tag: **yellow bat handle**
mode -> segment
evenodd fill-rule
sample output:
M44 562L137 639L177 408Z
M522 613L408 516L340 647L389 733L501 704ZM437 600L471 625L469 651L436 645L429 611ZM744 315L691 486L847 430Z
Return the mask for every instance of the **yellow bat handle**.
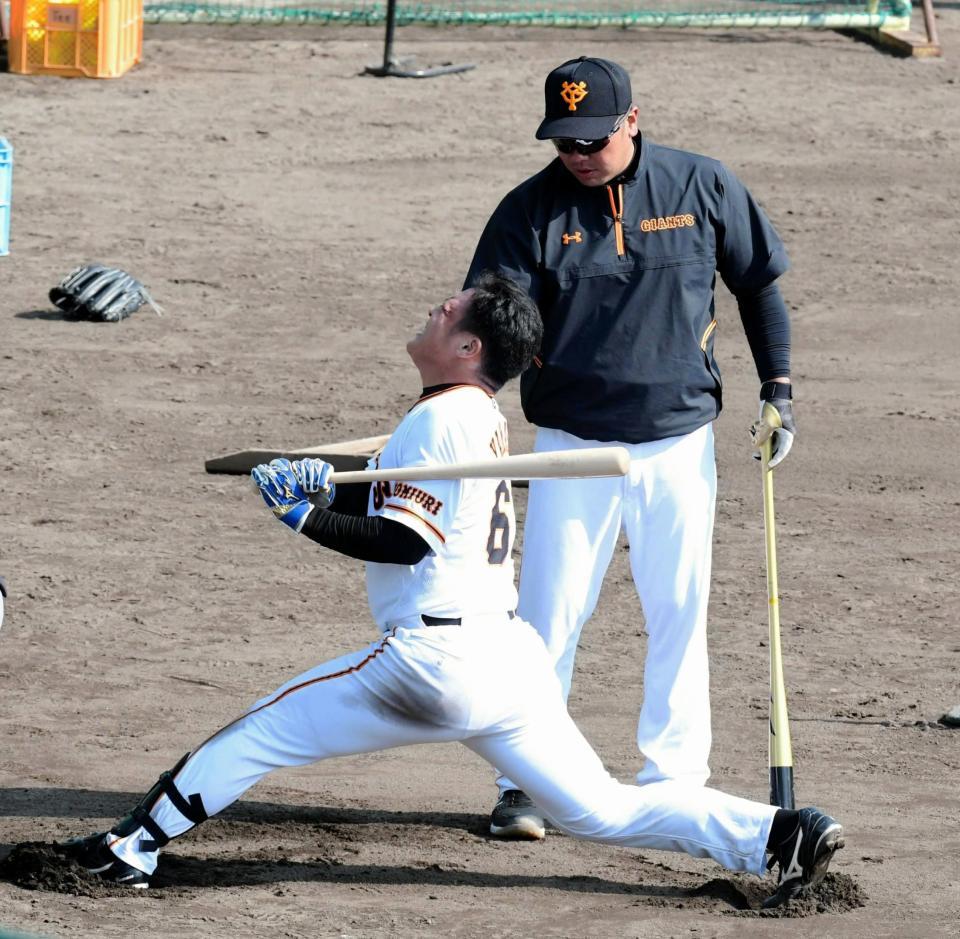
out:
M780 625L773 486L773 472L769 467L772 445L772 431L781 426L780 416L775 407L765 402L761 415L761 427L769 432L756 434L761 440L760 445L762 476L769 622L770 670L770 725L769 752L771 803L787 809L794 809L792 750L783 671Z

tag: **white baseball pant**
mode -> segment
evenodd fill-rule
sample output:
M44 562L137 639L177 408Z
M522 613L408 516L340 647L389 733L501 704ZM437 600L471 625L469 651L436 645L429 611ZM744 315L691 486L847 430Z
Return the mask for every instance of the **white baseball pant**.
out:
M465 618L462 626L426 626L405 622L367 648L319 666L291 680L195 749L173 779L184 798L199 794L208 815L215 815L273 769L404 745L459 740L488 761L510 773L558 828L580 838L642 848L681 851L697 857L711 857L729 869L763 874L766 844L775 808L710 789L671 782L643 786L625 785L613 779L567 714L552 664L539 636L525 621L505 615ZM116 855L149 874L156 868L157 851L142 851L140 840L152 837L143 827L109 844ZM148 812L170 838L194 826L163 793Z
M706 624L716 487L713 429L709 424L689 434L648 443L628 445L584 440L559 430L538 428L535 451L621 445L631 452L629 476L593 479L531 480L519 582L519 614L539 631L555 664L565 701L569 695L575 654L583 625L592 614L621 529L629 541L631 570L642 607L648 639L637 741L646 763L636 777L641 784L671 779L702 786L709 776L711 734ZM499 789L524 788L501 766Z

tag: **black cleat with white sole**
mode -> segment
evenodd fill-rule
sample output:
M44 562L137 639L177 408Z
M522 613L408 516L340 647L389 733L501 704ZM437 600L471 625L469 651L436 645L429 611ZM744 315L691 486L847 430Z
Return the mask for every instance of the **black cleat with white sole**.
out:
M817 808L810 807L799 810L797 830L777 848L772 857L770 866L777 862L779 869L778 890L763 903L764 908L777 907L799 896L823 880L835 852L844 846L843 828L836 820Z
M138 889L146 889L149 885L148 875L114 855L107 845L108 834L101 832L82 838L73 839L63 844L62 848L69 857L90 873L95 875L105 883Z
M533 840L542 840L545 836L545 824L543 816L535 807L531 799L522 790L510 789L502 793L491 815L490 832L493 836L506 839Z

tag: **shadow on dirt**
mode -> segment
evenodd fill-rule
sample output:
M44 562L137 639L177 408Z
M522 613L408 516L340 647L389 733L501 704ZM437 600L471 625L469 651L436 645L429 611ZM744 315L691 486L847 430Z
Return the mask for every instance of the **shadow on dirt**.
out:
M796 917L848 911L865 905L866 896L851 876L830 873L816 889L776 910L762 910L762 902L771 891L771 882L734 874L693 885L670 868L636 855L636 880L606 879L598 876L492 872L476 869L484 865L483 855L470 857L471 870L466 868L465 855L437 864L411 859L408 864L360 863L358 853L404 843L437 852L434 847L450 840L449 830L457 831L461 840L480 848L490 841L487 816L470 813L389 811L375 809L301 805L241 800L221 813L213 823L196 828L177 848L198 850L200 855L186 855L174 848L166 852L147 892L110 885L74 864L57 844L34 842L0 846L0 878L23 888L94 897L160 897L194 894L199 890L272 886L310 882L342 885L467 887L477 889L528 888L629 896L639 906L680 908L743 916ZM0 817L77 819L78 837L106 827L137 804L139 793L54 788L0 789ZM252 846L245 853L238 845Z
M93 898L124 897L132 901L147 895L154 899L189 895L201 890L317 882L344 885L465 887L475 889L525 888L595 894L618 894L634 898L635 905L703 910L749 916L796 918L822 913L841 913L864 905L865 897L851 877L829 874L818 888L772 912L760 908L766 892L760 884L748 883L737 876L731 880L713 879L695 888L653 883L626 884L585 876L493 874L432 864L425 866L348 864L334 858L318 857L304 861L262 856L246 859L196 858L171 853L164 856L162 868L152 877L149 892L106 884L68 859L60 845L30 842L14 846L0 865L0 877L24 889L41 890Z
M489 816L481 814L442 812L408 812L373 809L299 805L248 800L240 800L217 815L218 820L229 822L363 826L368 825L427 825L433 827L456 829L479 835L488 835ZM102 819L112 822L128 813L142 798L143 792L113 792L93 789L39 788L0 788L0 817Z
M69 321L72 319L58 309L49 309L36 309L23 311L15 314L16 318L30 320L63 321Z

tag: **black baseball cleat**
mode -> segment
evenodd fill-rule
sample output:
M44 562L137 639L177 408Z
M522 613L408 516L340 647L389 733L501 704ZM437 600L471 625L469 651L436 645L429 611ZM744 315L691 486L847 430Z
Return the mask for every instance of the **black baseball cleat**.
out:
M508 839L542 840L545 836L544 818L536 809L531 800L523 791L516 789L508 789L501 795L491 815L490 832L493 836Z
M795 832L777 847L771 858L770 866L777 862L779 869L778 890L763 903L764 908L777 907L800 895L823 880L835 852L844 846L843 830L841 825L833 818L817 808L810 807L799 810L798 826Z
M148 875L114 855L106 845L107 833L100 832L84 838L71 839L61 846L69 857L82 867L106 883L119 886L144 889L150 885Z

